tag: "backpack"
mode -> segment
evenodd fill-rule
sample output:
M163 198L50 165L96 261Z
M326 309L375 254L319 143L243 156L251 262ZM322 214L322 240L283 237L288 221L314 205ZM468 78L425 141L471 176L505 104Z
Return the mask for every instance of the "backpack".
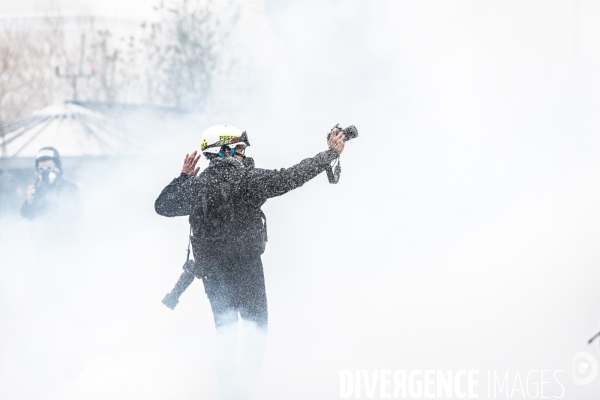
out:
M210 256L236 248L242 253L259 255L264 252L266 241L266 218L258 205L253 205L249 198L249 193L245 192L243 181L248 169L220 167L221 168L208 168L200 174L198 188L190 220L194 233L192 240L194 247L194 254Z
M199 218L197 222L201 237L216 239L224 237L231 233L232 223L235 219L234 195L235 184L227 179L221 174L217 174L208 168L204 181L198 195L194 210L197 214Z

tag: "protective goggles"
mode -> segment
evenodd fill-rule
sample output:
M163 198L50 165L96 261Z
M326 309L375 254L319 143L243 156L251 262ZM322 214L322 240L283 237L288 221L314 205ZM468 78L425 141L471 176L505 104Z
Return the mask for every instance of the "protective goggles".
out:
M224 135L220 135L220 140L215 143L211 144L205 144L205 142L202 143L201 148L203 152L210 148L217 147L227 146L231 147L235 147L236 144L242 144L240 145L250 146L247 133L244 131L240 136Z

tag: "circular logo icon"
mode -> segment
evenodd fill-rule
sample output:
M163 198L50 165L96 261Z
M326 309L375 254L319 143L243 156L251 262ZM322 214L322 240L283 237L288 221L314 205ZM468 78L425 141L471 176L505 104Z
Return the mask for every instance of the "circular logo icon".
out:
M592 382L597 377L598 373L598 363L594 356L586 352L581 351L574 354L572 361L573 362L572 369L572 375L574 383L578 385L586 385Z

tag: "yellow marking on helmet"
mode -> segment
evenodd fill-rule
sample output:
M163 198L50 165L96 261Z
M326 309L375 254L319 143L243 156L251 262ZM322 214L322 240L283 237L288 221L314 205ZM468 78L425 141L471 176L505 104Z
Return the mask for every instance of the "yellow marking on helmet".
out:
M217 145L226 145L237 142L236 141L235 138L239 138L240 135L222 134L223 135L219 135L220 139L218 143L217 141Z
M237 135L220 135L220 139L219 144L224 145L226 145L232 143L233 139L237 137Z

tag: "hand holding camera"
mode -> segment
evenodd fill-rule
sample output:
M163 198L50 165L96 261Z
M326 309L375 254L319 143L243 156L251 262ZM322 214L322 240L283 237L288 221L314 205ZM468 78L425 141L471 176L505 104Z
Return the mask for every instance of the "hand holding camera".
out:
M334 128L328 136L328 139L327 143L329 147L339 154L341 154L344 148L345 144L345 139L344 135L342 131Z
M327 140L328 146L338 154L334 167L330 166L325 170L330 183L334 184L338 183L341 172L341 166L339 162L339 156L343 151L346 141L350 140L358 136L358 132L355 126L352 125L343 129L337 123L327 136Z
M346 128L342 129L339 123L338 122L327 136L328 141L329 140L332 133L340 131L343 134L345 141L348 141L357 137L358 137L358 132L355 126L351 125Z

